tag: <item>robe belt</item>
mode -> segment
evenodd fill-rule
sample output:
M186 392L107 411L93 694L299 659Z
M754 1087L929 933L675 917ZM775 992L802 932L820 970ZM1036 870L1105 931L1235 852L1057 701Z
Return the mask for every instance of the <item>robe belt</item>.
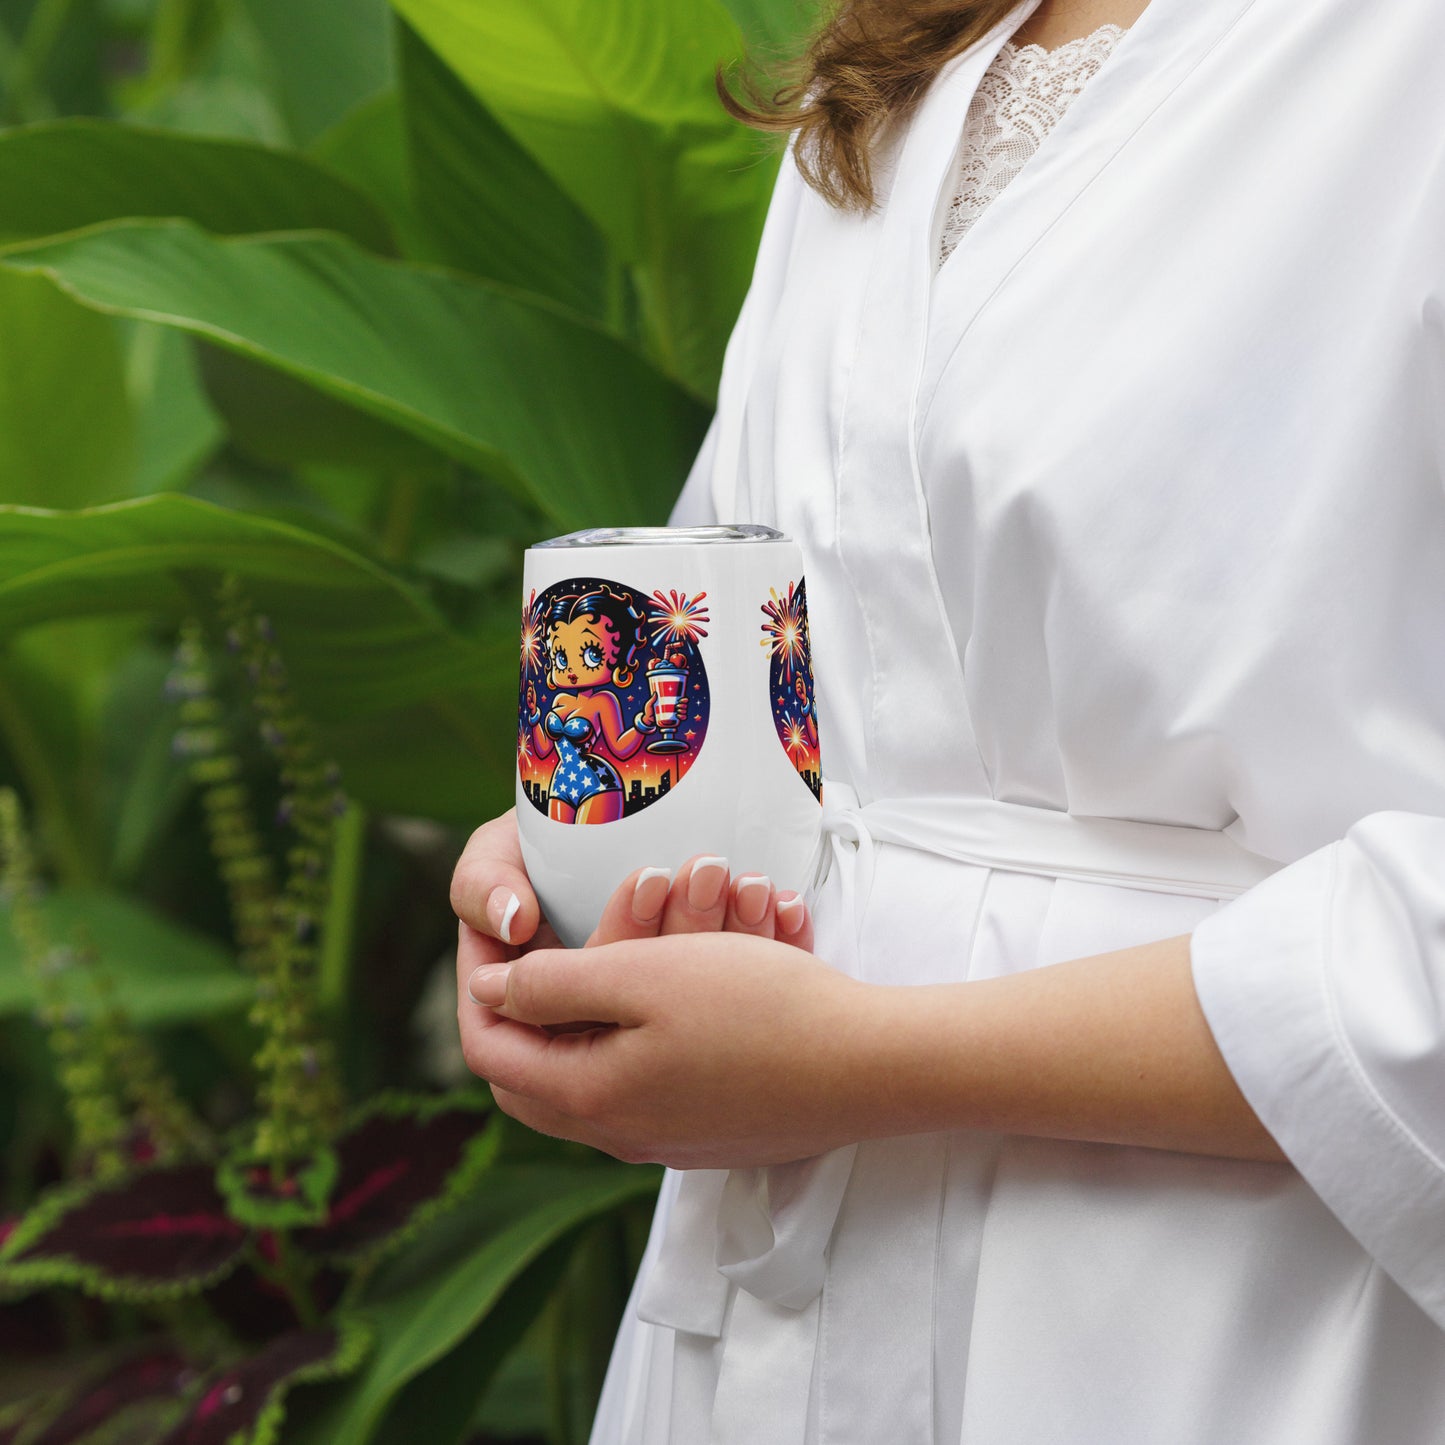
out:
M1217 900L1234 897L1261 882L1283 864L1251 852L1220 830L1086 816L977 797L922 796L861 803L855 789L839 779L824 779L821 833L808 894L818 930L818 953L847 974L861 976L858 944L871 890L877 842L887 842L987 868ZM638 1298L638 1315L650 1322L713 1338L721 1336L731 1284L763 1301L801 1311L819 1295L825 1274L827 1251L857 1148L847 1146L810 1159L766 1167L689 1171L682 1176L652 1269Z

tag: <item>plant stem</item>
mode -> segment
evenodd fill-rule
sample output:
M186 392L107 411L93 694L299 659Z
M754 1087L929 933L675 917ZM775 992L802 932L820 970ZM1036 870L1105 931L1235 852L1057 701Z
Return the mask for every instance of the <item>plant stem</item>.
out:
M338 1021L345 1012L350 973L356 910L364 867L366 817L364 809L353 799L349 799L345 811L337 821L330 872L328 905L323 924L318 972L318 1004L324 1018Z
M274 1270L257 1261L258 1271L282 1287L286 1292L302 1326L307 1329L319 1328L323 1319L298 1268L287 1231L279 1229L274 1231L277 1250L278 1268Z
M52 767L34 727L9 686L0 686L0 727L40 816L41 832L49 841L61 880L69 886L87 886L97 881L97 870L70 815L60 781Z

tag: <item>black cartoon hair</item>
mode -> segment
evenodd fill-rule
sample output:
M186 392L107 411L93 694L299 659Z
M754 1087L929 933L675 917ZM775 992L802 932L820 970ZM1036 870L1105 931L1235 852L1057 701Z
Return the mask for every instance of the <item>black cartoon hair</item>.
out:
M553 624L584 618L588 620L606 619L620 639L621 658L614 668L614 680L617 686L627 688L633 680L638 653L645 641L646 613L637 607L635 598L628 592L616 592L606 583L582 593L561 595L552 604L548 613L548 632Z

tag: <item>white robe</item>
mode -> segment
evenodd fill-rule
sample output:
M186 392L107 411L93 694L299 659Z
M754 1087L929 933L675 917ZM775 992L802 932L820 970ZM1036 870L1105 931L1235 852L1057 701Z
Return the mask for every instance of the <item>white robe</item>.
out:
M815 903L822 957L872 980L901 983L984 978L1190 931L1198 995L1230 1070L1293 1166L963 1132L868 1143L795 1168L669 1177L592 1436L601 1445L1412 1445L1445 1440L1445 67L1445 5L1429 0L1155 0L1028 165L933 275L951 160L973 90L999 46L1032 9L1031 0L943 72L883 161L883 205L868 218L832 210L785 165L726 368L717 419L673 521L746 520L781 526L804 546L834 869ZM863 840L871 870L850 854L860 821L924 799L997 800L1000 854L1029 850L1029 819L1043 819L1044 862L969 860L968 847ZM1055 864L1060 821L1101 857L1100 875ZM1109 834L1113 818L1139 874L1108 882ZM1203 879L1171 886L1201 857Z

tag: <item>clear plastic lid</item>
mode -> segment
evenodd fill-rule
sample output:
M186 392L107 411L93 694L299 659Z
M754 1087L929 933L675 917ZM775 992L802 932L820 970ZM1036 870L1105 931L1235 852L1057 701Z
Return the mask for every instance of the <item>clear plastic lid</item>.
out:
M707 526L595 528L577 531L533 544L536 548L655 545L693 545L723 543L788 541L787 535L773 528L754 524L727 524Z

